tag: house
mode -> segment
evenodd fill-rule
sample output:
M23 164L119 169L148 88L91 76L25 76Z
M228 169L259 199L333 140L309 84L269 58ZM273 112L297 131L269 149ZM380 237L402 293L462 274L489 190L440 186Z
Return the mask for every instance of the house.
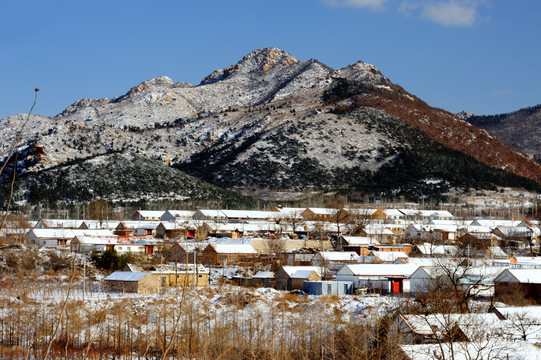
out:
M305 208L298 208L286 207L278 206L274 208L271 210L280 214L276 217L283 220L295 221L299 221L299 222L303 220L303 218L301 214L307 209Z
M337 218L341 222L345 222L345 221L349 215L347 210L343 209L329 208L307 208L301 214L304 220L309 221L315 221L336 222Z
M541 269L527 269L509 268L502 271L501 274L494 279L495 287L495 296L503 302L508 302L514 300L519 300L519 296L525 299L529 299L537 304L541 304Z
M142 236L149 235L156 236L156 229L160 223L160 221L138 221L121 221L115 228L114 233L119 236L125 237L128 236Z
M69 245L72 239L76 236L96 236L113 237L114 235L110 230L102 229L98 230L88 229L78 229L56 228L44 228L40 229L33 229L29 231L26 237L26 241L28 245L33 245L41 247L46 247L48 248Z
M163 260L163 261L171 263L175 262L178 263L185 263L187 262L192 263L197 262L197 260L202 254L203 249L209 244L201 242L191 242L185 241L183 242L165 242L160 250L160 254Z
M138 210L132 215L131 220L136 221L160 221L165 211L156 211L142 210Z
M209 285L209 270L201 264L191 264L180 263L176 264L164 264L155 266L151 271L151 274L158 279L161 287L203 287Z
M313 248L303 248L282 254L282 258L284 259L284 265L297 266L312 266L312 259L317 252L317 250Z
M211 243L203 250L202 259L202 263L210 265L223 265L221 266L236 264L243 262L249 262L257 258L258 254L252 246L248 244L237 243L231 244L223 244Z
M535 240L534 233L531 228L527 227L507 226L497 226L492 232L498 236L502 239L498 245L506 247L512 246L516 247L520 247L524 244L529 244Z
M427 222L431 220L453 220L454 216L450 212L443 210L427 210L405 209L397 209L405 215L405 219L408 220L420 221Z
M274 272L270 271L259 271L251 278L247 279L247 283L246 281L247 286L256 287L272 287L274 284Z
M404 238L411 240L419 240L433 242L435 241L440 242L455 241L458 231L458 227L455 225L429 225L415 224L411 224L406 227L404 234Z
M173 222L190 220L192 219L194 214L195 214L195 211L187 210L166 210L160 218L161 221Z
M371 219L376 220L380 220L388 224L404 224L406 219L404 213L397 209L377 209L370 215Z
M394 233L394 232L381 225L375 224L370 224L360 231L360 235L364 237L369 237L376 240L380 243L384 243L388 244L396 242L399 238L399 235Z
M116 244L118 237L116 236L93 236L77 235L72 239L70 243L70 247L72 252L81 253L88 253L94 251L103 251L107 250L109 245Z
M481 248L496 247L502 242L502 238L494 233L490 232L468 232L463 235L459 237L458 241L462 246L464 248L468 246L475 248Z
M410 293L410 287L409 278L419 266L407 264L360 264L348 265L343 266L335 275L336 280L341 281L352 281L355 289L362 288L385 294L392 293Z
M414 244L411 251L409 255L411 257L446 257L458 255L459 249L457 246L451 245L442 245L430 243L423 243L421 244Z
M281 266L275 273L274 278L274 282L277 289L286 290L303 289L303 281L321 280L323 275L322 267L317 266Z
M364 236L365 237L357 236L350 236L340 235L335 246L344 250L342 251L355 251L359 255L368 255L374 245L379 245L378 241L370 237Z
M507 321L512 325L508 327L513 330L511 333L514 339L519 339L524 340L540 348L541 348L541 306L508 306L504 307L500 306L494 306L492 312L501 320Z
M172 239L174 238L179 239L181 238L186 239L195 237L197 229L197 225L192 221L188 220L184 221L181 220L177 221L163 221L159 223L155 230L155 236L162 238L166 237Z
M488 259L504 259L509 258L509 255L498 246L490 246L485 249L478 249L474 251L470 251L470 254L466 254L470 257L476 257Z
M404 252L408 257L412 249L412 245L407 243L400 243L398 244L377 244L373 246L372 250L380 252Z
M145 293L155 293L159 291L160 285L159 280L154 276L147 272L116 271L104 279L104 291L118 292Z
M34 228L38 229L55 228L80 228L80 227L84 221L83 220L61 219L40 219L37 223Z
M434 259L432 266L420 266L410 277L410 288L412 294L425 293L431 291L432 287L438 284L449 284L453 281L470 294L475 297L494 297L494 280L502 271L502 267L489 267L485 266L473 267L462 267L455 261L450 259L448 260ZM455 279L450 279L451 275Z
M466 342L476 340L480 338L481 333L487 337L491 335L500 336L505 332L498 331L508 326L492 313L471 313L461 314L457 313L451 314L436 313L419 315L407 314L400 314L396 319L392 327L400 334L401 343L408 344L439 344L447 342Z

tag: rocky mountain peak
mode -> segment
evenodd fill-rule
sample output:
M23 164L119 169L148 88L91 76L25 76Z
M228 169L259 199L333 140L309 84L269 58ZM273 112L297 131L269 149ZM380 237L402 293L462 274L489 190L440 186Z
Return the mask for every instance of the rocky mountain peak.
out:
M472 113L465 110L464 110L460 112L455 114L459 119L466 120L470 118L475 116L476 115Z
M146 81L141 83L138 85L133 87L124 95L118 98L115 98L114 101L118 101L123 100L127 98L131 98L140 93L151 88L158 88L169 87L175 83L167 76L161 76L159 77L150 79Z
M286 66L299 63L297 59L290 55L286 52L273 47L269 48L257 49L244 56L238 63L224 69L220 69L215 71L201 81L201 85L205 85L229 78L231 76L239 72L249 73L250 72L254 72L264 73L276 67L277 65Z
M375 66L362 61L355 62L356 63L343 68L335 72L334 77L342 77L351 80L355 81L368 82L376 84L389 84L390 82Z

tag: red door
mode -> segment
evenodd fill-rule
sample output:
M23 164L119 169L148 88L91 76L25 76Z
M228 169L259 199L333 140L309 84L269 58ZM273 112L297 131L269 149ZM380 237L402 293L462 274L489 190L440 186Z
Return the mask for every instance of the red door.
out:
M396 280L392 280L392 293L400 293L400 281Z

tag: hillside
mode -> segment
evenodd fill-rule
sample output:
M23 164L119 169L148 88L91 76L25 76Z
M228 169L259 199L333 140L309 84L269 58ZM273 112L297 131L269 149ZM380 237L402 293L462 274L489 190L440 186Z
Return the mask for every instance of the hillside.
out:
M443 197L450 189L465 190L477 188L493 189L497 186L518 186L533 189L539 186L524 178L535 179L541 174L541 166L527 156L503 144L485 132L443 110L433 108L389 80L374 66L359 62L336 71L316 60L300 61L281 50L270 48L251 52L233 66L215 71L196 85L173 81L166 77L151 79L132 88L124 95L111 99L81 99L53 118L32 116L23 133L18 166L17 200L35 203L52 197L51 201L85 201L93 197L144 199L166 198L176 194L187 199L226 197L206 183L267 198L271 192L287 199L292 191L297 194L307 191L338 191L388 197ZM5 155L26 116L21 114L0 120L1 153ZM5 190L13 166L3 173Z
M538 162L541 162L541 105L522 109L511 113L494 115L480 116L471 116L466 119L473 125L483 129L496 138L506 144L516 148L525 153L533 155Z

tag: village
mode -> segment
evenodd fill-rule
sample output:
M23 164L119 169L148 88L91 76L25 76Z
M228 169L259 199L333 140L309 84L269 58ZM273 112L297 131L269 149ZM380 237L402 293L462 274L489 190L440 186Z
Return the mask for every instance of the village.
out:
M295 296L289 310L308 300L320 305L331 298L339 303L356 302L358 308L387 306L386 313L378 313L371 321L351 320L364 312L359 310L345 311L348 316L341 326L351 322L370 326L371 335L384 318L387 322L387 341L400 345L392 352L397 359L467 358L468 353L486 354L480 358L541 359L541 257L539 253L540 226L537 220L458 218L446 210L362 208L290 208L278 206L269 211L241 210L138 210L127 220L91 220L45 219L29 223L30 229L22 229L13 222L6 222L2 235L11 242L4 249L18 247L74 254L90 268L95 260L107 252L132 260L118 268L103 269L101 277L94 275L93 290L85 293L88 301L97 296L111 296L115 299L143 299L170 294L212 292L215 297L221 292L258 298L264 289L270 296ZM462 354L466 357L449 357L450 353ZM365 351L374 351L373 344Z

